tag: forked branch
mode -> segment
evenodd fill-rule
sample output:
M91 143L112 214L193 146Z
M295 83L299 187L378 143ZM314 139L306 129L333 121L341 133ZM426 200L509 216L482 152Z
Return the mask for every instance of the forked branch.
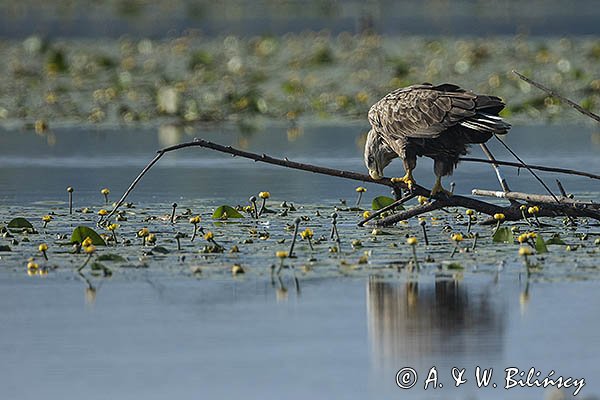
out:
M189 147L201 147L265 163L321 174L391 187L397 191L401 189L407 191L408 187L402 182L395 183L389 178L374 180L368 175L358 173L291 161L286 158L277 158L262 154L253 153L201 139L196 139L193 141L180 144L159 150L156 155L134 180L110 213L102 220L106 222L112 217L141 179L160 158L166 153ZM518 208L518 204L504 207L468 197L456 195L450 196L440 195L424 205L412 208L378 221L377 225L386 226L423 213L449 206L469 208L484 214L491 215L503 212L508 220L517 220L522 218L522 214ZM600 220L600 214L593 210L589 210L581 205L562 204L546 205L542 209L540 215L552 215L588 216ZM410 193L403 200L418 196L430 196L430 190L416 184Z

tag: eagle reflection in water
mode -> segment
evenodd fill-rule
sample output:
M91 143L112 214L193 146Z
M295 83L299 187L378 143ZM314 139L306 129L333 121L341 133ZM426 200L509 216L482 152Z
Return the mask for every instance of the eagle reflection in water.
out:
M448 358L480 358L484 354L493 358L502 352L506 310L505 304L494 301L490 295L493 285L475 285L468 289L465 283L446 277L424 282L409 281L405 282L394 282L379 280L373 277L367 283L367 306L370 340L374 361L381 366L409 365L430 359L436 360Z

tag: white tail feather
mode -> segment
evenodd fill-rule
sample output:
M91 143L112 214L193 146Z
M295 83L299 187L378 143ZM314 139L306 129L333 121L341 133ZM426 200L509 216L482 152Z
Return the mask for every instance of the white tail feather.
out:
M465 127L476 131L500 134L506 134L512 125L504 121L501 117L493 115L483 113L479 113L474 116L468 119L461 121L459 124Z

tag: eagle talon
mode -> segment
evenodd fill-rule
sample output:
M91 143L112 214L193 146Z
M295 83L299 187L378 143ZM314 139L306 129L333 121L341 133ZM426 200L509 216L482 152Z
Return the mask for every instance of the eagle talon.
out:
M400 178L393 178L390 180L394 183L398 183L401 182L405 183L408 187L408 189L412 191L416 185L416 182L413 177L411 173L406 173L406 175Z
M441 184L442 183L438 180L437 179L431 191L430 197L434 197L440 193L444 195L449 197L453 195L453 193L444 189Z

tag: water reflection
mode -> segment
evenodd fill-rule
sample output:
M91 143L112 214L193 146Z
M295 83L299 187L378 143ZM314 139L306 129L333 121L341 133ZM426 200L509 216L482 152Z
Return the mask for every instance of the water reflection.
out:
M76 272L85 285L84 294L85 304L89 306L93 306L95 304L98 287L96 287L86 275L80 271Z
M467 286L465 282L447 277L436 277L433 282L410 280L406 282L381 281L376 278L369 279L367 286L367 306L369 330L373 358L376 365L404 365L408 362L431 358L437 359L477 354L485 354L492 357L502 352L506 322L505 303L492 300L491 291L495 285L495 281L482 285Z
M273 265L271 268L271 285L274 290L275 288L276 298L277 302L283 302L287 301L289 297L289 293L288 286L284 281L280 273L275 273L275 268ZM292 276L291 278L296 296L296 298L300 298L301 290L299 281L296 275L294 270L292 270Z

